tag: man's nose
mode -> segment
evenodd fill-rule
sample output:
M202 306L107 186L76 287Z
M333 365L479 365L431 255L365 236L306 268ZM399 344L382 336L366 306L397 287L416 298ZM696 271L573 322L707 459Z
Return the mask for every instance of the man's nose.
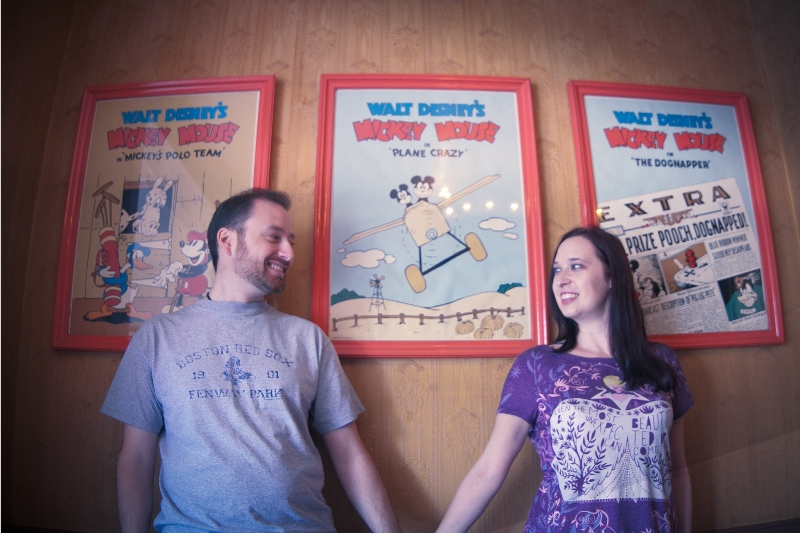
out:
M294 257L294 252L292 244L287 240L284 239L281 244L279 251L282 258L288 261L292 261Z

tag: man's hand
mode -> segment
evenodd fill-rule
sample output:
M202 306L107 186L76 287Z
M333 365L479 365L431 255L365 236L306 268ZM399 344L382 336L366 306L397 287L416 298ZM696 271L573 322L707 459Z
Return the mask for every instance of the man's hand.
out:
M351 502L373 532L378 533L399 533L400 529L390 504L386 491L371 457L364 446L354 422L328 433L322 436L331 457L338 476Z
M157 434L142 430L126 424L124 428L124 434L122 448L119 455L117 466L117 483L118 501L121 529L122 533L149 533L153 501L153 480L155 471L157 438Z

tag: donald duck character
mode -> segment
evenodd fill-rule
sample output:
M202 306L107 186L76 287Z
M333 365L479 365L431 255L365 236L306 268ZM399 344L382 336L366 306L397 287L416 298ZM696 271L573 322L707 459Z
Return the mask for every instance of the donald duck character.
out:
M127 322L132 318L143 320L150 318L153 314L146 312L138 312L132 303L138 293L138 288L129 284L129 272L134 268L146 269L153 268L142 259L150 254L150 250L137 243L130 244L126 251L126 261L125 265L120 265L118 258L118 246L117 237L112 228L106 227L100 231L101 248L97 253L95 270L91 275L96 286L104 288L103 295L103 302L100 311L90 311L84 316L84 320L93 321L103 319L113 322Z

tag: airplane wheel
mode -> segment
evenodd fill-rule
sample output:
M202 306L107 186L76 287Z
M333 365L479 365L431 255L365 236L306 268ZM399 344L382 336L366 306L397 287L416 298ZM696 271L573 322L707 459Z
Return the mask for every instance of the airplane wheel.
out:
M470 233L465 236L465 241L470 250L470 253L476 261L481 261L485 259L488 255L479 237L474 233Z
M405 273L406 277L412 289L417 293L424 291L426 287L426 283L423 275L421 271L418 266L414 265L410 265L406 268Z

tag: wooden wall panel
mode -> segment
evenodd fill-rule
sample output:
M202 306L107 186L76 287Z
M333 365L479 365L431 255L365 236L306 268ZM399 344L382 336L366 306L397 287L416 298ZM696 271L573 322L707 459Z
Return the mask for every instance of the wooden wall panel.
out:
M14 416L16 401L15 388L20 342L19 333L23 320L19 303L23 298L28 255L31 244L31 231L48 128L52 118L52 109L65 46L70 30L69 25L76 3L64 1L57 4L34 20L28 18L32 11L22 3L6 4L3 8L2 46L2 131L2 152L6 155L2 159L2 240L4 253L2 263L3 297L2 330L2 436L2 485L10 487L11 479L9 466L13 461ZM43 31L49 36L49 40L40 39L37 31Z
M117 531L114 466L121 441L120 426L97 412L120 359L118 354L55 352L49 347L55 272L66 188L82 91L86 85L273 73L278 77L270 183L292 194L297 257L285 292L270 299L280 310L309 318L311 306L316 142L320 73L415 73L530 77L533 93L546 254L549 258L560 234L581 221L566 85L571 78L742 91L748 95L771 214L787 333L783 346L681 352L681 358L697 402L687 418L687 453L694 482L695 530L707 530L800 517L800 391L796 384L800 375L800 285L794 280L800 260L799 186L800 78L800 3L750 0L723 1L541 0L171 0L76 0L68 34L41 37L63 51L63 70L47 74L58 81L49 118L35 122L45 143L40 167L9 176L5 169L24 164L31 154L4 150L4 214L8 178L35 196L23 205L31 214L4 220L3 234L34 235L18 245L28 255L17 273L26 283L16 288L24 300L13 319L3 314L3 420L14 420L11 435L4 431L3 522L91 532ZM512 358L475 359L343 359L344 368L368 410L357 422L405 531L432 531L490 435L500 390ZM515 462L505 485L472 531L520 531L541 476L536 455L527 445ZM365 531L330 470L326 491L341 531ZM16 90L20 106L38 106L39 93ZM25 82L34 83L41 74L15 64ZM35 7L13 13L35 20ZM14 449L13 464L4 464L9 445ZM9 83L4 60L4 103ZM43 52L29 48L30 62ZM12 115L11 120L24 123L24 115Z

